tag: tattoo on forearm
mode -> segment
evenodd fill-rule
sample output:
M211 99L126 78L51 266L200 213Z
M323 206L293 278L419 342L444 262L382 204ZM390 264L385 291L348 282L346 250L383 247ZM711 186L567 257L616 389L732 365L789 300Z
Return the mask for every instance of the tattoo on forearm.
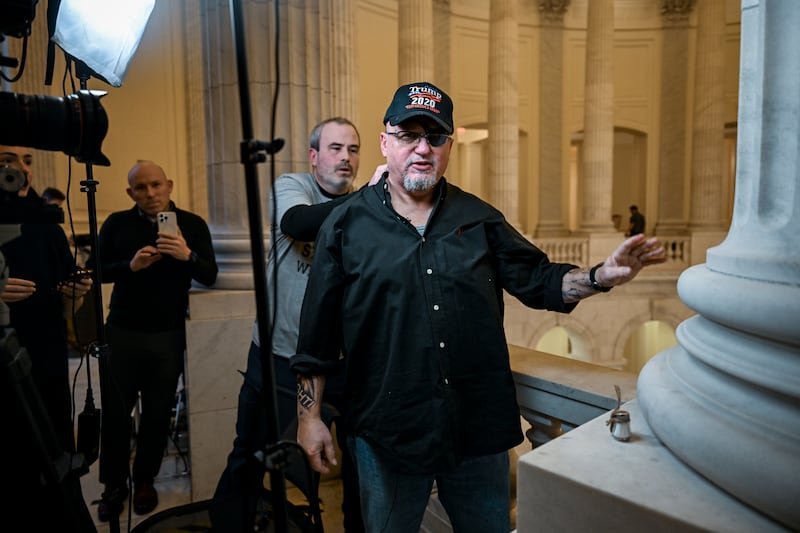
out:
M311 408L316 402L314 386L313 380L309 379L305 380L298 380L297 385L297 396L299 404L304 408L307 409Z
M596 293L592 288L589 280L588 269L574 269L564 275L562 286L562 298L565 303L569 303L576 302Z
M565 289L567 290L562 291L562 298L565 303L569 303L577 301L582 298L582 291L580 291L578 287L570 286Z

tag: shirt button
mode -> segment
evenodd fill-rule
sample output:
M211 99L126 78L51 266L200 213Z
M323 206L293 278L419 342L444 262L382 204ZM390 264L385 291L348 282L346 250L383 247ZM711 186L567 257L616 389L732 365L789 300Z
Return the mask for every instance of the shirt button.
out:
M434 310L437 311L439 310L439 305L437 304L436 303L433 307Z
M445 377L444 382L447 385L449 385L449 380L450 379L446 378Z
M445 343L444 342L440 342L439 344L440 348L444 348L445 347Z
M432 274L432 269L429 268L426 270L427 274Z

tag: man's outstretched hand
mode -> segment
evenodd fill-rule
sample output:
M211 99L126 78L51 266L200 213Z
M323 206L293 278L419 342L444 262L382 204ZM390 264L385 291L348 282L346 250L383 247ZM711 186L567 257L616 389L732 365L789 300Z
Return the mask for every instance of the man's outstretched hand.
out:
M594 276L600 286L615 286L623 284L633 279L646 266L662 263L666 261L665 249L657 237L648 238L643 234L637 234L625 240L604 262L603 266L597 269Z

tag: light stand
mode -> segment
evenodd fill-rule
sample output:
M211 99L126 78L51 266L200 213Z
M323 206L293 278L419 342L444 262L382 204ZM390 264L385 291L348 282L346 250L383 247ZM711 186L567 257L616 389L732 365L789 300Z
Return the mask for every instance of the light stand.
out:
M245 176L256 304L256 316L261 347L260 353L262 370L262 393L266 416L266 443L279 443L279 427L277 401L273 362L271 355L272 336L267 297L265 254L263 239L261 205L256 164L265 161L266 157L261 151L272 156L283 147L284 139L274 139L270 142L264 142L253 139L244 29L241 1L231 0L232 29L235 43L243 138L240 147L241 161L245 168ZM280 446L273 450L269 447L255 455L270 472L270 490L275 532L284 533L289 532L285 479L284 472L289 456Z
M93 346L94 351L93 356L97 357L99 369L101 405L108 406L112 400L110 376L107 368L111 351L105 337L101 274L101 266L99 259L93 264L93 297L94 313L97 339ZM93 164L86 162L85 166L86 170L86 179L80 182L82 192L86 192L89 223L89 233L92 244L93 253L96 257L99 249L96 198L96 187L100 183L93 178ZM71 57L75 64L81 90L87 90L87 81L91 75L91 70L81 61ZM115 492L111 494L103 494L103 499L110 503L113 507L122 502L124 495L120 488L114 488ZM103 430L104 419L108 410L100 409L100 426L99 437L101 450L106 445L107 436ZM119 533L120 529L118 513L112 512L109 519L109 533ZM92 416L96 413L91 396L87 396L84 412ZM103 454L100 454L100 472L105 472ZM82 445L79 426L78 442ZM90 359L87 355L87 373ZM91 381L89 377L88 385L91 392ZM88 445L93 448L93 443Z
M253 130L249 90L250 84L247 73L247 58L245 50L244 27L240 2L231 0L231 20L236 51L236 64L239 81L239 103L241 108L243 141L240 145L240 157L245 169L245 185L247 196L247 211L250 228L250 248L252 259L256 301L256 318L261 346L262 390L267 420L267 443L278 443L278 400L275 390L275 379L272 359L269 355L272 344L272 335L267 304L267 270L264 261L265 254L261 212L261 195L258 184L258 171L255 165L266 160L262 150L271 155L277 153L283 146L283 139L276 139L268 143L253 140ZM270 468L270 493L272 497L272 507L275 519L275 532L288 532L288 516L286 502L286 481L279 461L275 461L278 467Z

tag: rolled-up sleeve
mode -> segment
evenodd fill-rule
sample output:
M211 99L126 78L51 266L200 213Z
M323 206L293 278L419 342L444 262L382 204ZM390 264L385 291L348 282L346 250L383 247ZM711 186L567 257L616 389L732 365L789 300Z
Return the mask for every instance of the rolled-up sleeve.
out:
M340 232L334 223L335 217L329 217L320 229L315 245L314 258L301 310L298 340L296 354L290 358L290 368L295 374L310 375L318 375L329 374L338 368L342 345L342 294L344 277L342 273L340 242Z

